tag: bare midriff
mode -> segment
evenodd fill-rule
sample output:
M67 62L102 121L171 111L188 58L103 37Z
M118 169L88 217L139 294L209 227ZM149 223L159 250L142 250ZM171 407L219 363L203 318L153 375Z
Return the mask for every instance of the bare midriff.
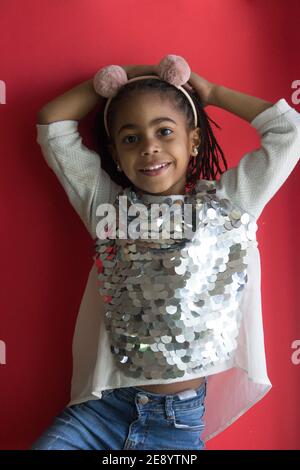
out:
M166 384L158 384L146 386L139 386L137 387L150 392L161 394L165 394L181 392L181 391L189 389L195 389L199 387L205 381L205 377L201 377L201 378L194 379L186 381Z

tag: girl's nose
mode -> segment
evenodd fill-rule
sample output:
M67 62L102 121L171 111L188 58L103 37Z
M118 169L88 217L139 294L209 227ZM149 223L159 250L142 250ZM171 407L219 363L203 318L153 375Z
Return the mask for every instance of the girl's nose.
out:
M153 153L157 153L160 152L159 147L158 149L157 143L154 142L149 140L147 143L146 141L142 147L141 154L142 155L148 155Z

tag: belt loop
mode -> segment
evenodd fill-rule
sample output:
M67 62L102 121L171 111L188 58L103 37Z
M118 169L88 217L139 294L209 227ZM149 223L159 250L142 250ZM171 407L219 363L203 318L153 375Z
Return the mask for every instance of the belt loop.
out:
M165 398L165 410L167 419L171 420L174 416L173 403L173 396L171 395L166 395Z

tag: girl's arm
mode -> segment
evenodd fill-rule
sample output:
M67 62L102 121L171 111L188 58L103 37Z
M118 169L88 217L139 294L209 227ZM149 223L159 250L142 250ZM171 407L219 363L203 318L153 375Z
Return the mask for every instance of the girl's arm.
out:
M104 101L104 98L97 94L93 86L93 78L87 80L55 98L44 105L38 113L37 118L39 124L48 124L52 122L66 120L80 120L88 114L95 106ZM149 65L127 65L123 67L127 73L128 79L141 75L155 74L156 72L155 66Z
M226 110L249 122L259 133L261 140L261 147L244 154L236 167L230 169L222 174L218 183L219 197L228 198L242 209L252 214L255 218L259 218L264 208L284 183L295 167L300 158L300 114L288 104L284 98L280 99L274 103L215 84L192 72L189 81L200 96L204 106L211 104Z
M204 106L213 105L224 109L251 123L256 116L274 104L265 100L240 92L234 90L227 87L210 82L203 77L191 71L191 75L188 83L192 85L196 92L200 96Z
M49 102L37 114L37 141L41 148L42 153L48 165L54 172L66 193L70 202L94 239L96 235L96 226L98 222L96 215L96 209L99 204L113 202L116 195L122 188L114 182L101 166L101 156L85 146L78 128L79 124L78 120L82 119L102 98L94 91L92 83L93 79L89 79Z
M230 112L251 123L257 115L275 104L253 96L219 85L213 84L209 97L208 104L210 104L224 109Z
M264 208L288 178L299 160L300 154L300 114L288 104L284 97L273 104L254 97L221 87L216 93L214 103L248 121L250 125L256 129L260 136L261 143L260 147L244 154L236 167L230 169L222 174L218 183L221 197L228 198L258 219Z
M80 120L85 116L99 103L105 99L98 94L97 94L93 87L93 79L89 79L71 89L45 104L39 111L37 115L37 120L38 124L48 124L52 122L66 120Z

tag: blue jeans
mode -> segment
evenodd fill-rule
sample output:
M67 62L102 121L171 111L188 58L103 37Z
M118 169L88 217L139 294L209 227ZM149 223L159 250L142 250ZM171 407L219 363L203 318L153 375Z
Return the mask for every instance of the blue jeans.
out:
M120 388L103 391L101 399L90 400L64 408L61 414L56 417L53 422L32 446L30 450L118 450L125 449L170 450L175 449L179 450L190 449L200 450L205 449L205 444L201 439L201 435L204 429L204 422L203 418L205 410L206 381L196 390L196 396L190 397L183 397L176 394L164 395L149 392L137 387Z

